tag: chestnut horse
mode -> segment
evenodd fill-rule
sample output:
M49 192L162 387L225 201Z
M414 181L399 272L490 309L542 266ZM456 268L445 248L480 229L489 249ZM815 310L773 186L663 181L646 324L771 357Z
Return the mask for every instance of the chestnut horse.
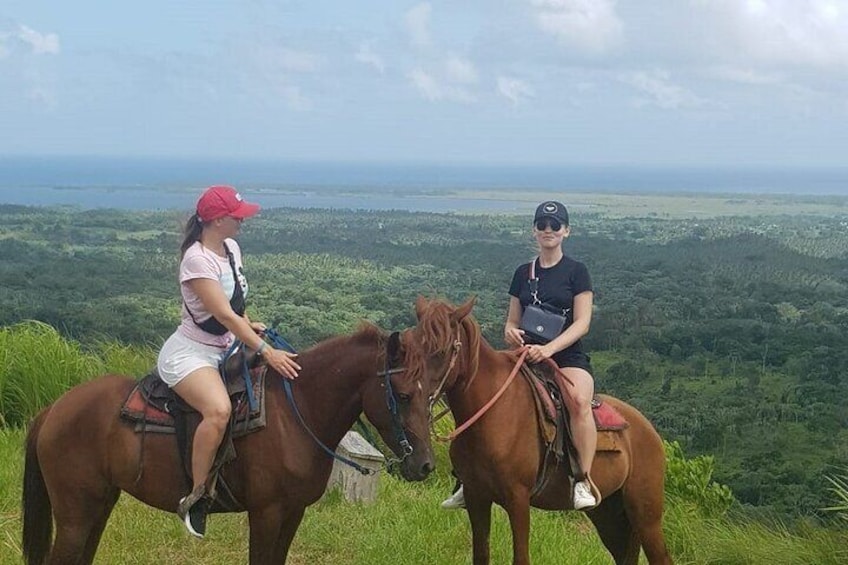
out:
M107 375L72 388L33 420L27 436L23 500L23 553L27 565L92 564L105 524L122 490L152 507L175 513L179 499L192 490L183 473L175 435L135 433L133 426L119 417L120 407L136 381L127 377ZM413 449L402 461L401 474L408 480L423 480L435 467L429 433L428 395L433 388L401 372L387 371L389 336L369 324L352 335L332 338L300 353L298 360L303 369L292 387L296 404L306 425L330 450L335 448L363 411L387 444L397 454L403 453L398 427L402 427ZM306 508L318 500L326 489L333 463L331 456L319 447L300 422L284 394L280 375L269 369L265 379L266 428L234 440L237 458L223 467L222 476L249 516L249 562L254 565L283 563ZM389 409L384 375L390 373L396 415ZM56 525L56 538L52 541L52 520Z
M489 543L492 504L496 503L507 511L512 532L514 565L529 565L530 506L550 510L572 510L570 484L563 467L551 465L544 471L545 450L530 385L523 379L516 379L483 416L454 439L450 447L450 457L456 474L463 484L467 510L472 529L474 565L486 565L490 562ZM637 564L642 546L651 564L671 564L662 532L665 458L661 439L647 419L631 406L617 399L601 395L602 400L612 406L630 423L617 442L620 451L597 451L590 474L603 496L601 504L586 513L617 564ZM470 314L474 299L457 308L443 301L419 299L416 304L418 324L403 341L405 347L414 349L415 344L426 344L429 349L441 349L443 362L437 365L422 358L418 362L414 351L407 351L411 374L430 374L441 380L455 422L460 425L472 417L495 396L510 375L518 357L515 352L494 350L481 336L479 325ZM539 478L548 480L540 492L533 492ZM458 362L447 361L460 351Z

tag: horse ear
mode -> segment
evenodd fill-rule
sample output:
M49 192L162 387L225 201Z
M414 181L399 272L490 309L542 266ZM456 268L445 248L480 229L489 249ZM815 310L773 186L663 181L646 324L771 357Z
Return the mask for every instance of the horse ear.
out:
M471 312L476 302L476 296L471 296L465 303L461 305L452 313L451 318L454 321L460 321L466 318Z
M420 320L422 317L428 305L427 300L423 295L418 295L415 305L417 318Z
M387 344L387 354L390 364L394 366L402 362L401 353L402 342L399 332L394 332L390 334Z

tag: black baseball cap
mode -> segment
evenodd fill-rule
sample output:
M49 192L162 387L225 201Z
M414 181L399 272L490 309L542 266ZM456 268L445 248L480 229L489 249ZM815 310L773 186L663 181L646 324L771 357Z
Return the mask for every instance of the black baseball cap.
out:
M569 222L568 213L566 208L562 203L555 201L547 201L540 204L536 209L534 219L534 223L544 217L550 217L555 218L560 221L563 225L568 226Z

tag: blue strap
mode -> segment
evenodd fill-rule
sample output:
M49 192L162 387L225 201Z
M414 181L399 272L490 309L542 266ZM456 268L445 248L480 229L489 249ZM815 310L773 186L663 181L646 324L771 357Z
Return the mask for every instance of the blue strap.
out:
M298 408L293 395L292 383L290 379L283 378L283 386L289 402L298 420L301 425L318 445L325 452L335 459L350 466L359 472L364 475L369 475L372 471L345 457L338 454L326 446L314 433L308 426ZM264 332L266 337L270 340L273 346L278 349L282 349L291 353L296 353L293 347L273 329L269 329Z

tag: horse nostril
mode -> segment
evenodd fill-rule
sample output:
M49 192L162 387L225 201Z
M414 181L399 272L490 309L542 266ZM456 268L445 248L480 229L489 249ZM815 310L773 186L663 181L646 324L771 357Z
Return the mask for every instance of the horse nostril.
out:
M428 461L423 464L421 468L422 474L426 476L430 474L434 469L434 465L430 462Z

